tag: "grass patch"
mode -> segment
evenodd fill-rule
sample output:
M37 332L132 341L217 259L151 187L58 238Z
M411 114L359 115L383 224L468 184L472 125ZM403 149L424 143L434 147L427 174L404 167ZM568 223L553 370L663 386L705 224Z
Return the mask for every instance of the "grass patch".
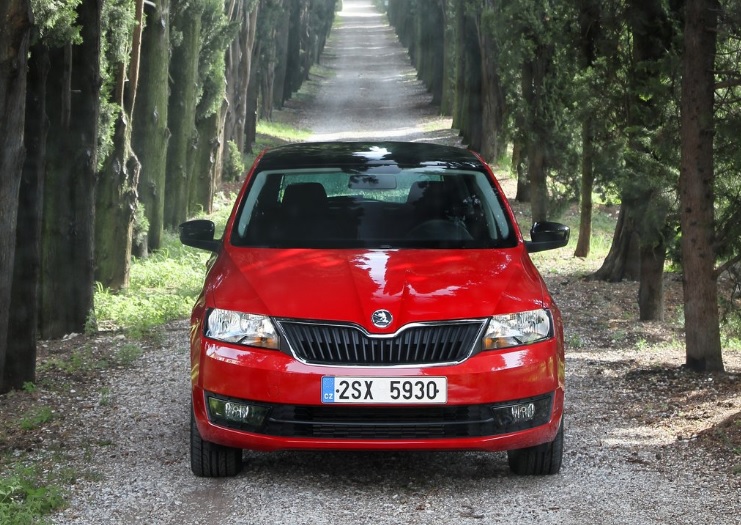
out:
M267 148L272 148L290 143L306 141L311 136L311 131L298 129L288 124L277 121L267 121L263 120L257 122L256 131L256 139L252 147L252 152L244 155L244 164L247 170L252 166L258 154Z
M275 121L267 121L263 120L258 122L256 128L257 134L262 136L262 142L268 145L279 145L284 143L297 142L301 142L307 140L311 134L308 130L298 129L290 125Z
M19 426L24 430L33 430L42 426L53 419L53 413L50 407L44 406L34 407L31 413L20 419Z
M53 369L57 370L69 376L84 376L89 374L94 371L106 368L110 365L108 361L97 357L90 348L83 347L72 351L65 355L51 357L47 359L42 363L38 365L38 372L44 372Z
M187 317L201 289L205 275L208 253L181 245L174 234L166 233L163 238L163 248L146 259L132 261L130 287L117 293L98 285L95 297L95 313L99 328L124 330L134 337L141 337L156 327L173 320Z
M38 365L38 371L43 374L53 370L62 373L67 376L78 379L95 374L99 371L115 366L129 366L143 355L143 350L137 343L126 343L108 352L96 351L89 347L84 347L72 350L67 353L54 356L48 358Z
M124 366L128 366L138 359L143 355L143 351L139 345L128 343L123 346L117 350L116 354L116 358L117 362Z
M22 525L39 523L39 518L63 507L65 503L62 491L55 480L46 479L37 469L30 467L24 467L16 464L10 467L10 471L0 476L0 523L18 525Z

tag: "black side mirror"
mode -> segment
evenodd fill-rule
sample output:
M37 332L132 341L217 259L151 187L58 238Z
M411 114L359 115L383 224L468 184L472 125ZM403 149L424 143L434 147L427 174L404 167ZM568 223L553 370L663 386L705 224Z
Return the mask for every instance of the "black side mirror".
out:
M570 234L570 228L560 223L546 221L541 222L536 222L532 227L530 233L532 240L525 243L528 252L532 253L559 248L566 246L569 240Z
M182 244L196 248L203 249L214 252L218 251L222 241L214 239L215 231L215 225L211 220L197 219L185 222L179 225L179 237Z

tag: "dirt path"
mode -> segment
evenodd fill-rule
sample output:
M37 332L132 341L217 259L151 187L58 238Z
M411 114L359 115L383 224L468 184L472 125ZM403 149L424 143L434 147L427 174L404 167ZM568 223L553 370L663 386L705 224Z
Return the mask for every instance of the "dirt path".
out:
M132 369L113 371L100 381L109 394L104 403L97 388L79 399L78 409L69 416L63 458L91 474L73 487L70 507L54 517L54 523L105 524L393 524L402 523L633 524L738 524L741 514L741 475L732 474L731 458L697 445L697 433L741 408L737 376L682 376L682 372L663 373L664 368L681 363L681 350L675 343L642 352L630 312L612 309L635 303L634 285L583 284L556 269L548 269L545 276L564 311L569 345L567 368L566 451L562 474L545 478L520 478L509 475L505 454L460 453L246 453L244 473L234 479L212 480L195 478L189 471L188 446L189 383L186 322L171 326L161 347L149 349ZM329 73L311 107L302 108L306 126L314 131L313 140L358 138L456 141L455 134L446 131L385 20L372 10L370 2L345 0L339 26L332 35L323 64ZM741 355L728 356L730 370L741 372ZM541 269L551 263L541 259Z
M409 57L383 15L373 8L370 1L350 1L344 4L320 62L328 73L321 83L321 88L312 104L306 108L302 124L313 132L309 140L378 140L433 141L456 145L460 144L457 133L450 129L450 119L440 117L437 108L430 105L432 97L416 76L416 70L411 66Z

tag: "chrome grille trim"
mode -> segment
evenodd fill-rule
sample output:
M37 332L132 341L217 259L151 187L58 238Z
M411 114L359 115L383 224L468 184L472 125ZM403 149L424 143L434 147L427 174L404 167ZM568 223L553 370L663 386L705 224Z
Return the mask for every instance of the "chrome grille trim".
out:
M393 334L371 334L357 324L290 319L275 319L275 323L291 353L297 360L309 364L336 366L416 366L456 364L470 357L477 347L488 319L475 319L438 322L413 323L403 327Z

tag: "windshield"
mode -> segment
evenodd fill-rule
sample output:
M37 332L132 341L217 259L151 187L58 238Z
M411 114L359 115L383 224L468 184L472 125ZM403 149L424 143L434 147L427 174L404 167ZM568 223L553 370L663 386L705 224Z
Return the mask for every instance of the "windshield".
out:
M511 247L517 243L513 229L499 196L484 172L427 167L394 171L381 167L354 171L337 168L262 171L255 175L238 214L231 240L237 246L296 248L472 248Z

